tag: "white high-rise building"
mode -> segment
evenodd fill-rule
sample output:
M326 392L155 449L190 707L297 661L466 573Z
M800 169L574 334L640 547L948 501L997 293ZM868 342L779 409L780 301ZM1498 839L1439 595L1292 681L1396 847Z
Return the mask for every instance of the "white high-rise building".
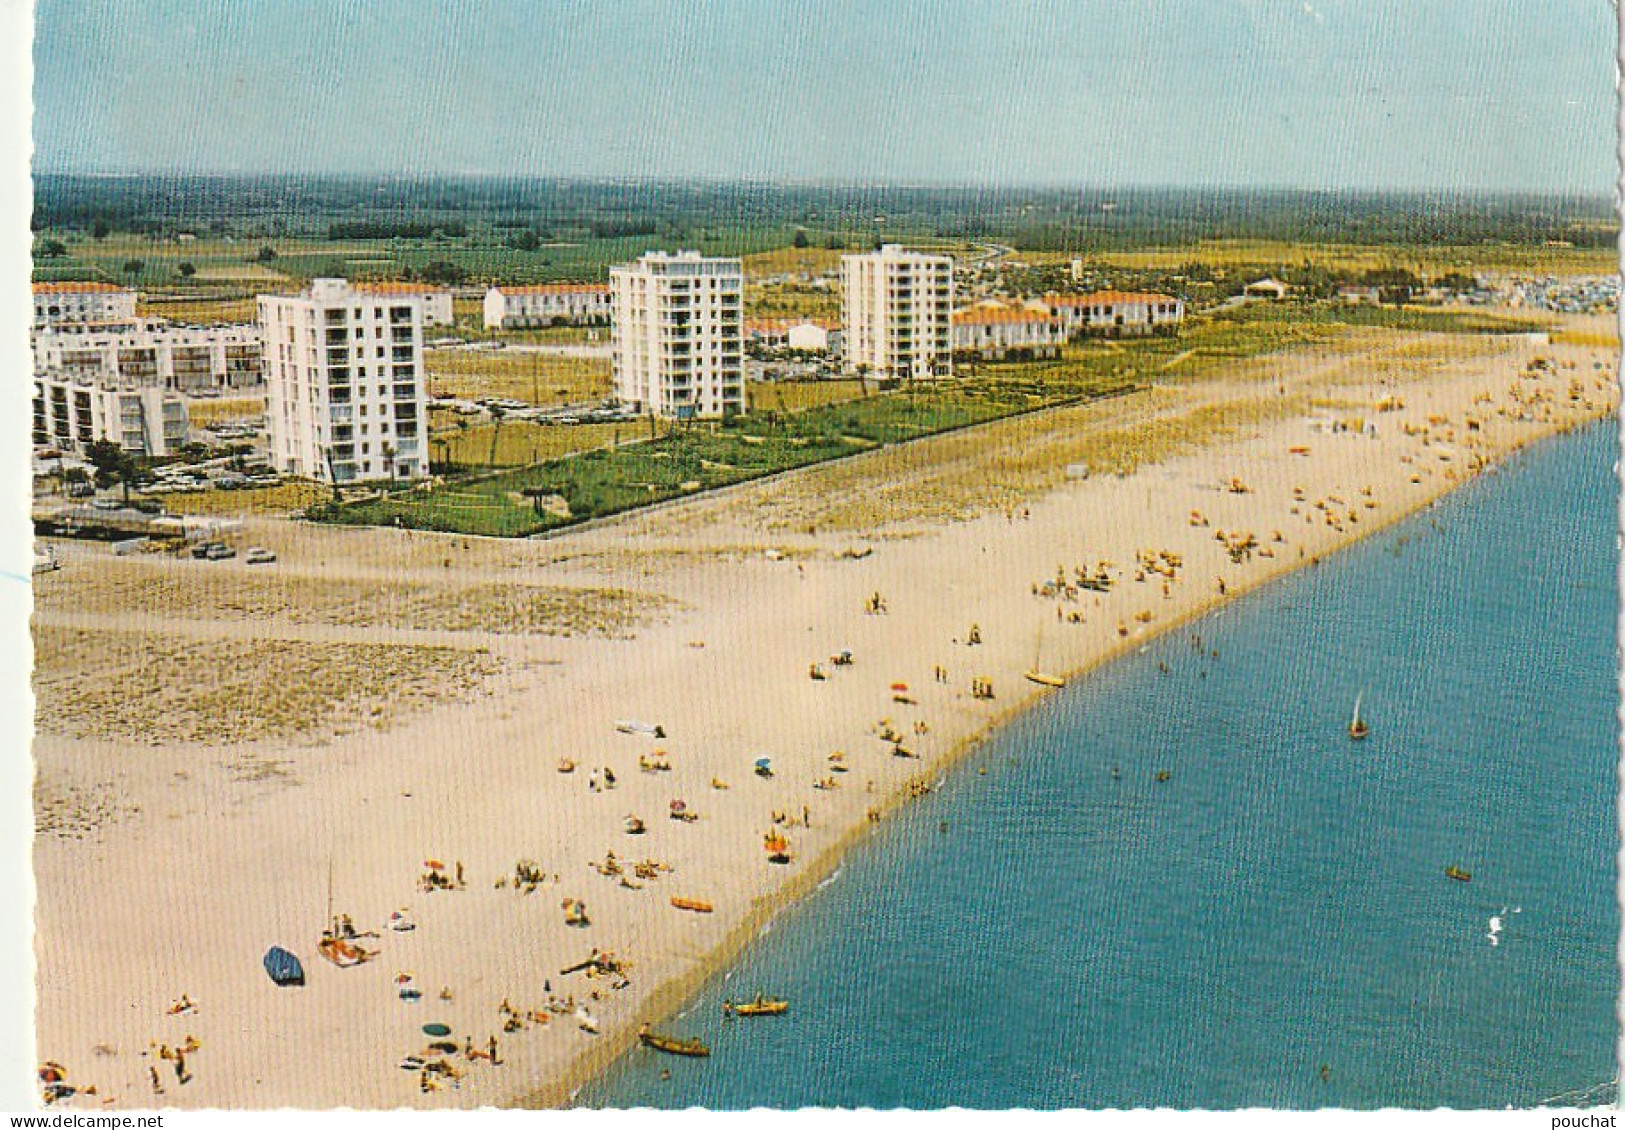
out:
M928 379L952 375L952 316L954 289L952 258L909 250L896 245L886 245L873 252L842 256L845 369L850 373L863 373L882 378Z
M646 253L635 263L610 268L613 327L614 384L616 399L640 412L663 417L716 417L742 413L745 409L742 317L743 271L739 259L706 258L694 251Z
M282 472L339 483L362 480L423 478L428 472L426 379L421 365L425 297L417 293L383 293L353 288L344 279L318 279L301 295L261 295L258 300L258 320L263 337L271 463Z

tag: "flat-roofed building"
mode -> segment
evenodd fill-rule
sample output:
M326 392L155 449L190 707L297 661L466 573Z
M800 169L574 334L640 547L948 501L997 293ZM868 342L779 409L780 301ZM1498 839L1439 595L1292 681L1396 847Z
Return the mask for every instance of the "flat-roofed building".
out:
M127 321L135 319L137 294L135 290L102 282L36 282L32 284L34 312L33 325L40 326L61 322L110 321Z
M485 328L489 330L543 327L562 324L577 325L605 325L611 320L611 294L609 285L589 283L558 283L544 285L492 287L486 292L483 312Z
M745 411L742 313L743 269L739 259L702 257L697 251L649 252L634 263L611 267L614 387L617 400L643 414L673 418L722 417Z
M160 319L132 319L121 321L53 322L35 328L32 335L35 375L55 374L72 379L108 379L133 387L159 387L191 396L213 396L243 391L258 391L262 386L262 344L258 327L248 324L199 326L178 325Z
M425 325L451 325L455 322L452 291L424 283L386 281L382 282L355 282L351 287L358 293L386 297L397 295L416 295L422 297Z
M422 366L424 297L416 292L377 293L350 286L344 279L317 279L300 295L262 295L258 300L259 325L264 339L270 460L280 472L340 483L363 480L420 478L428 474L426 381Z
M953 259L925 253L887 244L874 252L842 256L844 365L849 373L864 373L884 379L933 379L952 375L952 338L951 319L954 291Z

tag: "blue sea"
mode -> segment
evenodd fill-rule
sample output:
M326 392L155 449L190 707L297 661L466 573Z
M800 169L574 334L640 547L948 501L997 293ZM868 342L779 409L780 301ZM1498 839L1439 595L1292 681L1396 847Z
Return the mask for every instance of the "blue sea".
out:
M705 1039L713 1057L688 1061L637 1047L577 1097L587 1106L974 1108L1497 1107L1613 1101L1618 1023L1616 860L1617 665L1616 431L1612 421L1543 443L1415 517L1082 678L985 740L930 794L878 827L823 888L785 913L663 1029ZM764 991L792 1001L785 1017L725 1021L720 1003ZM1358 694L1372 734L1355 743L1344 732Z

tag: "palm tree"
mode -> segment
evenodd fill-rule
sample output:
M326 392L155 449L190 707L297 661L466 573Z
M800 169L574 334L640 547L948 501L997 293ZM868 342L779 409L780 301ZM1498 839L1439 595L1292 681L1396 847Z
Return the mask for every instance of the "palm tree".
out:
M397 452L395 445L391 442L385 441L382 445L381 453L386 472L386 478L393 480L395 459Z

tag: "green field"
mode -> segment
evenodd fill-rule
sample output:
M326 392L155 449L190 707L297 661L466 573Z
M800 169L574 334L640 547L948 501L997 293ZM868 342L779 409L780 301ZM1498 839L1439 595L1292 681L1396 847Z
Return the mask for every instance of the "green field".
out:
M573 453L614 444L623 436L630 438L637 430L635 425L589 424L570 426L547 425L521 420L460 426L467 419L431 410L430 456L437 471L451 468L462 471L526 466Z
M837 457L1126 388L1153 362L1168 357L1178 344L1161 339L1138 344L1134 363L1126 363L1122 350L1084 349L1061 361L983 367L951 381L841 400L795 411L765 410L724 423L662 424L655 438L553 459L517 470L456 481L436 488L412 487L367 500L315 508L310 517L344 524L389 525L501 536L523 536ZM466 453L481 459L478 441L471 439ZM576 429L550 429L563 435Z

